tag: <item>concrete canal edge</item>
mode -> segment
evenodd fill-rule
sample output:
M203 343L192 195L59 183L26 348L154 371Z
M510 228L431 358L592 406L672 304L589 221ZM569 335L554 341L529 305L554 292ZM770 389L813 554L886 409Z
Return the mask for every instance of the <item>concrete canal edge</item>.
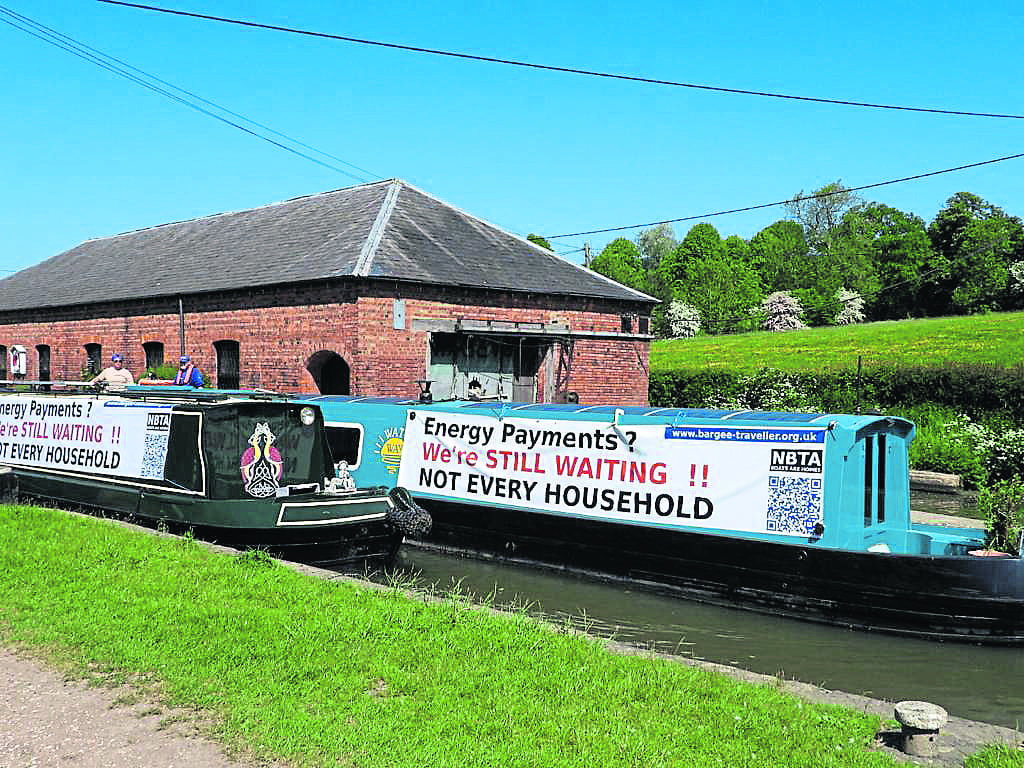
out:
M911 490L927 491L933 493L939 493L956 494L963 488L961 476L921 470L909 470Z
M612 653L661 659L717 672L736 680L757 685L769 685L808 701L831 704L883 718L883 722L895 723L895 702L876 699L748 671L735 667L650 650L613 641L607 641L606 646ZM876 735L875 747L899 759L923 765L942 766L962 766L967 757L992 744L1002 744L1024 751L1024 731L949 716L937 740L937 755L930 758L916 758L906 755L897 748L901 741L901 732L897 724ZM280 560L281 564L297 572L328 581L344 581L368 589L389 590L394 588L309 565ZM112 523L140 532L167 538L181 538L173 534L114 519L107 519ZM240 554L238 550L211 543L196 541L209 550L230 555ZM81 513L69 512L70 514L92 517ZM497 609L486 609L501 614Z

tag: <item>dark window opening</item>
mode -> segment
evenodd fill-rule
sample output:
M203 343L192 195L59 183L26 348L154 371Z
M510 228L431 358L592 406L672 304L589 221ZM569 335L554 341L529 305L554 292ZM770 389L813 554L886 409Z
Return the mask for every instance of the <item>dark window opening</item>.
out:
M87 357L85 374L92 376L98 374L102 369L101 359L102 353L102 348L100 344L96 343L91 343L84 346Z
M523 402L535 402L537 397L538 375L540 364L551 345L550 340L533 338L529 336L497 335L492 336L457 333L435 332L430 336L430 355L426 378L432 382L431 392L436 400L471 397L475 399Z
M145 367L148 372L156 368L164 365L164 345L160 342L147 342L143 344L145 356Z
M886 477L886 439L884 434L878 434L878 461L877 484L877 522L882 524L885 520L885 499Z
M873 479L874 451L874 442L873 437L869 437L864 441L865 449L864 476L864 523L865 527L871 526L872 521Z
M342 426L333 426L327 425L326 430L329 447L335 464L343 461L347 462L350 468L358 466L360 457L362 438L362 429L358 427Z
M638 332L645 335L649 334L650 318L645 316L639 317L638 326Z
M217 360L217 387L221 389L240 389L239 361L240 354L238 341L222 340L214 343Z
M631 333L633 328L632 323L632 315L621 315L621 332L626 333Z
M41 345L36 346L38 361L38 381L51 381L51 351L49 345Z
M4 345L0 345L0 379L8 379L8 348Z
M175 413L171 415L172 425L170 430L163 477L173 485L190 490L199 491L203 489L202 465L200 460L199 435L200 418L198 413Z

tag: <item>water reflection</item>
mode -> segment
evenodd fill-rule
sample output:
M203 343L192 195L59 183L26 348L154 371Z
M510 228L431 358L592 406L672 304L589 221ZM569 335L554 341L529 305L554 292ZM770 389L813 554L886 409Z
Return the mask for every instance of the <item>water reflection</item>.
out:
M954 493L939 493L911 490L910 496L911 508L916 510L956 516L977 517L977 492L961 491Z
M890 700L919 699L939 703L954 715L1010 727L1024 726L1024 649L984 647L922 641L852 631L739 610L714 607L577 576L438 554L434 552L404 548L398 566L418 576L420 583L445 591L457 585L461 591L483 598L489 595L499 605L528 605L530 612L558 623L568 622L593 634L652 649L727 664L770 675L780 675L829 688Z

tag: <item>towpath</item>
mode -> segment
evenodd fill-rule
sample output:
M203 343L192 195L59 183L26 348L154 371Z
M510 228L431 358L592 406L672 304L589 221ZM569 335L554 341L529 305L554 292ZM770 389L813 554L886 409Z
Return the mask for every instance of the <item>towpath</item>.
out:
M194 713L171 711L154 701L140 699L134 690L91 687L81 681L68 680L63 675L31 658L0 647L0 768L202 768L248 768L251 764L230 759L219 745L202 736L202 724Z

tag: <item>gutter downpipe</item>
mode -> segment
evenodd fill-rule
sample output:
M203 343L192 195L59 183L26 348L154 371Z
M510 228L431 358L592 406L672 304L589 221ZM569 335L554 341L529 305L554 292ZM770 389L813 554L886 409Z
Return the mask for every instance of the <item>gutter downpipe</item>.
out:
M185 349L185 322L183 308L183 302L180 296L178 301L179 305L179 326L180 356L184 356L186 354Z

